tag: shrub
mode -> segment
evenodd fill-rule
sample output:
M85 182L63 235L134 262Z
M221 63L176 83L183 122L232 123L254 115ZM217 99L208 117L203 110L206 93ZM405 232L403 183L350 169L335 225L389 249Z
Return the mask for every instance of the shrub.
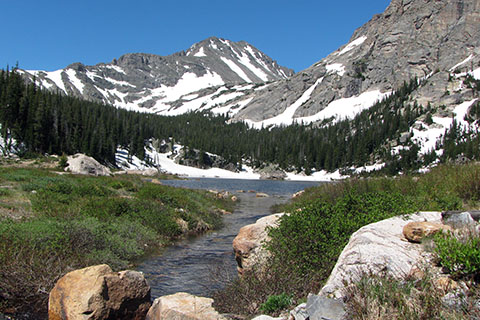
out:
M59 168L63 169L64 168L68 166L68 159L65 153L62 153L62 154L59 159L58 164Z
M409 198L397 193L386 193L386 192L359 194L353 190L333 204L318 200L310 202L299 211L295 211L288 215L281 216L279 227L270 230L271 241L266 246L273 256L274 264L282 268L288 267L289 271L299 275L311 272L321 273L323 277L327 277L334 265L339 254L348 241L350 235L364 225L394 216L414 212L416 208L414 202Z
M281 293L283 294L269 296L267 300L260 307L260 311L264 312L268 314L272 314L280 311L285 309L291 305L292 301L292 297L285 293Z
M434 236L435 249L434 250L439 264L455 277L478 277L480 273L480 237L477 233L471 232L455 235L451 233L448 234L440 233Z

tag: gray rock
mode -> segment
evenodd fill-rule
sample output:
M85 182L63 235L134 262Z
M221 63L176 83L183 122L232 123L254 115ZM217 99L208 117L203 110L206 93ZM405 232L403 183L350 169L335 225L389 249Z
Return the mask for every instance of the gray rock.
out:
M309 316L308 320L341 320L345 319L346 313L344 304L342 300L338 299L333 299L315 295L310 294L307 300L306 311Z
M175 294L160 297L155 299L145 318L147 320L226 320L226 318L218 313L212 306L213 299L195 296L188 293L179 292Z
M63 170L76 174L80 174L100 176L106 176L111 175L110 169L100 164L98 161L91 157L79 153L72 156L69 156L67 162L68 166Z
M238 272L241 276L245 270L261 270L266 261L269 256L269 252L265 249L264 244L270 239L268 235L267 228L276 226L280 217L284 214L282 213L279 213L267 216L258 219L254 224L247 225L241 228L233 241L233 248L238 266L237 267Z
M309 316L306 309L307 305L306 303L302 303L290 311L290 316L293 317L294 320L306 320L310 317Z
M272 164L269 165L263 168L256 170L260 175L260 179L267 180L283 180L287 177L286 173L277 166Z
M447 293L443 298L442 296L442 303L449 308L455 309L458 310L462 309L462 307L466 306L467 302L466 298L465 293L458 291L460 292L451 292Z
M464 228L475 227L477 222L473 219L471 214L467 211L464 212L460 211L446 211L442 213L442 219L445 225L449 225L455 229ZM478 211L472 211L477 218L478 219L480 212Z

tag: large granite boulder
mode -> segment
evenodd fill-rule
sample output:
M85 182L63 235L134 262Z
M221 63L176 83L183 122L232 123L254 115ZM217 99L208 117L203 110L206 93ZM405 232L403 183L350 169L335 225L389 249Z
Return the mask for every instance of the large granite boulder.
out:
M409 242L404 237L402 233L404 226L411 222L427 221L440 223L441 217L441 212L420 212L411 215L407 218L399 216L388 219L362 227L352 235L349 242L342 252L325 286L321 289L320 294L324 296L329 295L336 297L341 297L345 283L350 283L358 279L362 274L386 272L394 277L402 278L409 274L413 267L430 255L423 250L421 245Z
M49 320L72 320L123 319L127 320L144 319L151 304L150 297L150 289L142 273L134 271L113 272L108 265L99 265L73 271L60 278L50 293L48 310Z
M256 264L261 265L268 256L268 251L262 246L269 239L268 235L267 228L275 226L283 213L278 213L276 214L270 215L257 220L254 224L247 225L241 228L238 234L233 241L233 247L236 261L238 265L237 269L240 275L246 270L251 270Z
M212 307L213 299L201 297L197 297L190 294L181 292L171 295L160 297L155 300L146 317L146 320L221 320L225 319Z
M111 175L110 169L100 164L98 161L91 157L87 156L83 154L78 153L68 157L67 166L64 170L76 174L80 174L100 176L106 176Z

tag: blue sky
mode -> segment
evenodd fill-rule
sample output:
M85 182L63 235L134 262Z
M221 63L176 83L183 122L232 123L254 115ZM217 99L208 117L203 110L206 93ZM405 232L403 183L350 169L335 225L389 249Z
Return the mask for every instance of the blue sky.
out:
M187 49L193 44L211 36L215 36L235 41L245 40L276 60L280 64L298 71L306 68L347 42L355 30L369 20L374 14L383 12L390 0L359 1L355 0L322 1L316 0L303 1L265 0L222 1L212 0L199 1L189 0L178 1L164 0L84 0L80 1L58 0L0 0L0 37L2 44L0 51L0 68L19 63L20 68L53 71L64 67L73 62L81 62L88 65L109 61L126 53L141 52L165 55Z

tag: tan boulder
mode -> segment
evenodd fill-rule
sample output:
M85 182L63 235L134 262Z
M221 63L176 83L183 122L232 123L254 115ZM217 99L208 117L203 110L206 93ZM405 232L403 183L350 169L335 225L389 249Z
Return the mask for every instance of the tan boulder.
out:
M305 192L305 190L301 190L299 191L294 194L293 194L292 198L297 198L304 194Z
M213 299L201 297L197 297L187 293L176 293L176 294L160 297L155 300L146 317L146 320L221 320L225 319L212 307Z
M269 195L265 193L258 192L257 194L256 192L256 197L259 198L264 198L269 197Z
M264 242L268 241L269 237L268 236L267 228L276 225L279 218L284 214L282 213L270 215L257 220L254 224L247 225L241 228L233 241L233 247L236 261L238 265L237 269L239 274L243 274L244 271L250 269L257 264L262 264L268 256L268 252L263 247Z
M439 290L445 293L459 289L459 286L457 282L449 278L444 276L439 278L434 281L435 287Z
M80 319L84 320L97 319L143 319L151 304L150 299L150 288L144 278L142 273L134 271L113 272L108 265L99 265L73 271L60 278L50 293L48 312L50 320L73 320Z
M405 225L403 229L403 234L408 241L416 243L420 243L423 238L430 236L442 230L446 231L452 228L448 226L437 222L419 221L421 222L411 222Z

